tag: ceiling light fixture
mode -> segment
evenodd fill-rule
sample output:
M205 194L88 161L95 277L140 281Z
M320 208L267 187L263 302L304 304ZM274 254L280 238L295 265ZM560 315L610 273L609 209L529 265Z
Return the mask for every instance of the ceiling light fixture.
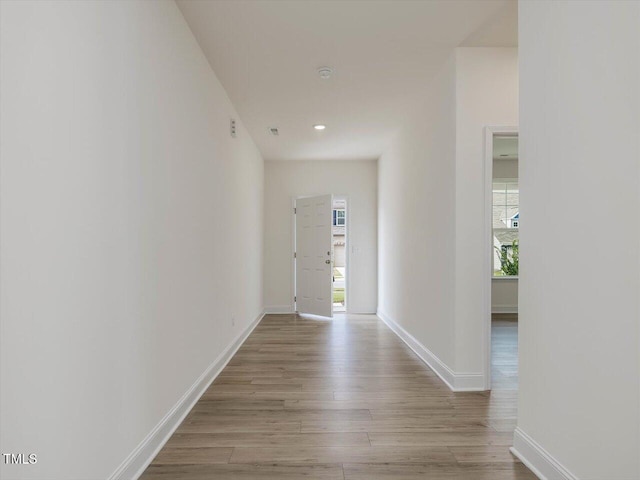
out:
M317 125L313 125L313 128L317 130L324 130L326 127L326 125L320 124L315 124Z
M321 79L329 79L333 73L333 70L329 67L324 66L326 67L320 67L317 71Z

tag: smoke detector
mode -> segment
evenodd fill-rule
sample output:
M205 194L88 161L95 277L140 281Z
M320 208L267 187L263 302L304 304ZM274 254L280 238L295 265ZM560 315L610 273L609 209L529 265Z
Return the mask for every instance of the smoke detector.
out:
M320 67L317 71L321 79L329 79L332 75L333 74L333 70L329 67Z

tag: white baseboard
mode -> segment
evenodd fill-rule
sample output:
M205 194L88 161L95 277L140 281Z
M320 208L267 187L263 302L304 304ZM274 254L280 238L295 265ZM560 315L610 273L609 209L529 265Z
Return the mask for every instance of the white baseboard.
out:
M360 307L356 306L350 307L352 306L347 305L347 313L351 314L362 315L376 315L376 310L375 308L367 307Z
M578 480L578 478L570 472L541 446L517 426L514 432L513 447L509 450L541 480Z
M135 480L142 474L202 395L215 379L265 315L264 311L242 332L235 339L216 359L203 373L164 417L113 473L108 480Z
M388 327L416 353L447 385L451 390L456 392L465 391L485 391L485 379L483 373L459 373L452 370L434 354L411 335L398 324L380 310L376 313Z
M295 313L294 306L292 305L272 305L268 306L265 306L264 310L266 314L288 314ZM358 307L352 307L348 306L346 313L355 314L368 314L375 315L376 313L376 308L366 307L362 308Z
M294 313L294 309L293 305L272 305L268 306L265 306L264 310L266 314L287 314Z
M512 314L517 314L518 312L518 305L493 305L491 309L493 314L494 313L499 314L501 313Z

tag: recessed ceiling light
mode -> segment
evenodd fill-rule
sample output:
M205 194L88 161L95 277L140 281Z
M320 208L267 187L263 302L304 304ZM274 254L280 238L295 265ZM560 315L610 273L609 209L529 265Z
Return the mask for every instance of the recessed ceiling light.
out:
M326 127L326 125L320 124L315 124L317 125L313 125L313 128L317 130L324 130Z
M334 71L329 67L324 66L326 67L320 67L317 71L321 79L329 79Z

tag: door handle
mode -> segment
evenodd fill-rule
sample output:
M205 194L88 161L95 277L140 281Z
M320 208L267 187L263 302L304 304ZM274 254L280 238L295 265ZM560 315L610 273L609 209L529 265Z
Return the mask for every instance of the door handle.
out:
M330 264L331 262L331 260L326 260L325 262L326 264Z

